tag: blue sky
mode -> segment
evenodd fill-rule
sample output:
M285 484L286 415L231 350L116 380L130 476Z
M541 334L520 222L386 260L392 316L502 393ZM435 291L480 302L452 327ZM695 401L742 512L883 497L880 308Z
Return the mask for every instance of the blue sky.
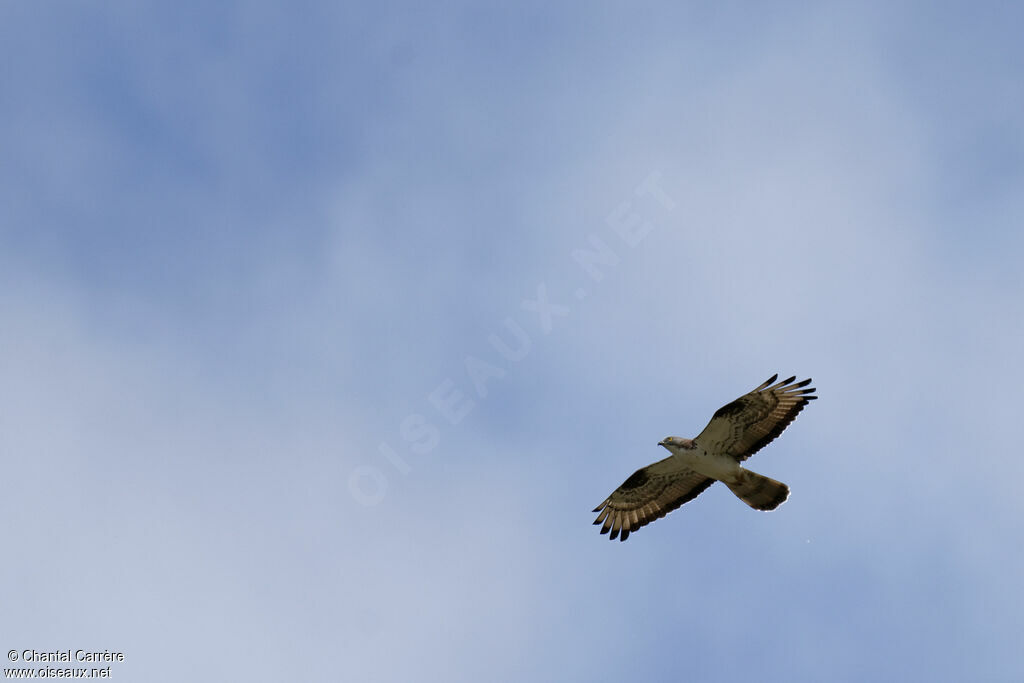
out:
M0 5L0 207L0 512L6 522L0 643L8 649L124 651L111 676L124 680L520 680L1015 681L1024 678L1018 638L1024 627L1021 461L1015 428L1024 314L1024 93L1019 8L1008 3L707 4L524 3L513 9L466 3L175 3L69 3ZM770 515L752 512L721 486L619 544L598 535L590 510L635 469L661 457L661 437L696 435L714 410L777 372L813 377L821 398L749 465L792 486L791 500ZM607 260L587 271L578 254L602 248Z

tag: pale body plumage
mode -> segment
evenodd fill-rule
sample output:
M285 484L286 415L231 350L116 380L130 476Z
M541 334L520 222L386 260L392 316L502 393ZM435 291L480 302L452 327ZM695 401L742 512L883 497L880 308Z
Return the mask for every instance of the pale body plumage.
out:
M602 524L601 533L626 540L630 533L690 501L717 481L721 481L738 497L755 510L774 510L789 497L789 488L785 484L742 467L740 463L772 441L789 425L808 402L815 399L814 388L805 388L811 379L795 383L795 376L774 385L775 375L752 391L719 409L702 432L695 438L668 437L658 443L672 453L669 457L636 471L594 511L600 513L594 523Z
M675 437L669 437L658 444L664 447L671 452L674 459L681 469L689 469L702 475L720 481L736 481L743 469L735 459L730 456L720 453L710 453L704 448L695 444L694 440Z

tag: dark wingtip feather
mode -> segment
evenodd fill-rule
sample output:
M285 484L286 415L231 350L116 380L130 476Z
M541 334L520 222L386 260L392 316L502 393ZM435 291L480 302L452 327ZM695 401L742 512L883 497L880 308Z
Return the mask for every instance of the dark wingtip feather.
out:
M796 379L795 375L787 379L782 382L780 384L787 385L792 382Z
M600 530L600 534L606 534L608 533L610 529L609 527L605 527Z
M796 387L803 387L809 384L812 380L811 378L808 378L794 385Z
M779 373L775 373L767 380L762 384L767 385L769 385L773 383L777 378Z
M591 512L600 512L603 508L605 504L606 503L602 503Z

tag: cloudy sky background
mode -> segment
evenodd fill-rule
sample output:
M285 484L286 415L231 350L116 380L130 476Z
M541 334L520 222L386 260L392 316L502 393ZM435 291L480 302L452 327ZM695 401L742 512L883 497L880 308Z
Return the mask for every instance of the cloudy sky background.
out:
M1018 408L1024 341L1024 93L1023 11L1009 4L855 3L809 8L802 3L521 4L514 10L463 3L64 3L0 4L0 422L4 535L0 636L3 649L124 651L117 680L564 681L568 680L1021 681L1024 555ZM713 411L776 372L813 377L821 398L750 466L793 487L790 502L772 514L754 513L721 487L618 544L598 535L590 510L635 469L661 457L660 437L696 435ZM618 260L589 273L572 254L603 244ZM469 411L454 425L430 394ZM493 335L525 353L504 358L488 339ZM549 318L532 309L540 295L561 308ZM613 227L625 223L639 241L631 246ZM664 194L638 191L651 178Z

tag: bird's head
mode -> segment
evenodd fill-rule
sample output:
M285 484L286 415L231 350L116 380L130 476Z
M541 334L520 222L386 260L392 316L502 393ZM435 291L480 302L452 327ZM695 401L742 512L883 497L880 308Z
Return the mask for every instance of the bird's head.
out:
M679 437L671 436L664 439L657 444L671 451L679 449L684 449L688 450L696 447L691 439L686 439Z

